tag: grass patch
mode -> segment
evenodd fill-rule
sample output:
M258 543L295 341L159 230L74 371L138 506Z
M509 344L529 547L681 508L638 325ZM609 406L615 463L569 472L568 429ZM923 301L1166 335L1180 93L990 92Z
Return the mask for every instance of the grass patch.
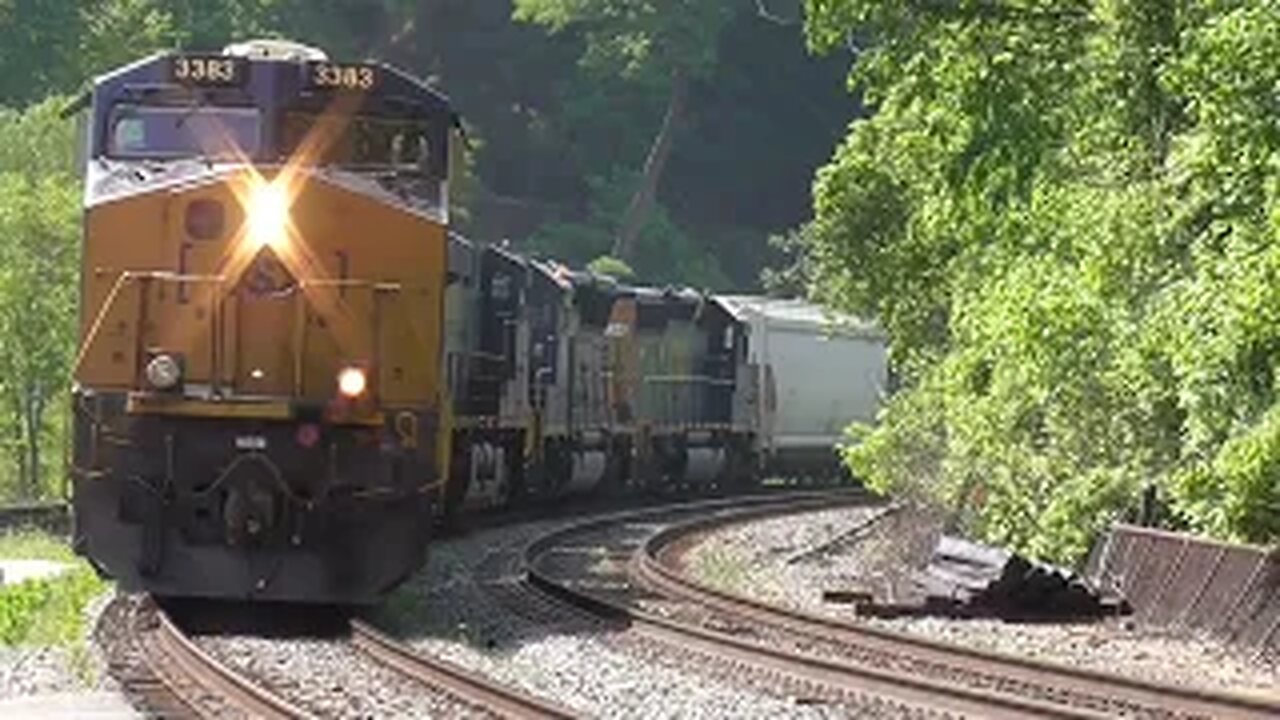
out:
M72 563L79 561L66 540L38 530L20 530L12 532L0 534L0 558L9 559L39 559Z
M0 645L26 645L63 646L75 653L82 650L85 636L85 607L93 599L108 589L109 585L97 576L87 563L75 556L65 541L41 532L25 531L0 536L0 558L42 559L72 564L71 570L55 578L32 580L0 588Z

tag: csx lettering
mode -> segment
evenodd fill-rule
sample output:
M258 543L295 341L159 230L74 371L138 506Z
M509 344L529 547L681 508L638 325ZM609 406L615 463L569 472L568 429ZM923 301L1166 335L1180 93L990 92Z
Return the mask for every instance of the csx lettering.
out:
M179 57L174 59L173 76L177 81L196 83L230 83L236 81L236 66L234 60L230 59L190 57Z
M366 66L345 66L323 63L315 66L313 72L313 84L320 87L355 90L370 90L376 83L376 75L374 69Z

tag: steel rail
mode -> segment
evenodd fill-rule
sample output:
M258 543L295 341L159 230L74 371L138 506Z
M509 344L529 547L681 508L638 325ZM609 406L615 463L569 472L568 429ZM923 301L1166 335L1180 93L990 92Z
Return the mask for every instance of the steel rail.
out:
M576 589L539 568L539 558L579 536L604 529L610 525L652 520L662 513L659 509L632 513L622 513L570 525L535 539L524 552L525 580L533 589L601 618L620 623L653 639L710 655L722 657L795 680L815 683L841 693L870 694L913 706L927 707L986 718L1089 718L1108 717L1103 713L1000 693L893 672L874 667L785 650L722 632L684 623L585 591ZM782 500L776 497L763 504L753 504L745 511L732 513L733 518L754 517L833 507L834 497ZM855 496L845 495L844 503L855 501Z
M210 718L219 717L223 713L211 711L192 696L192 686L236 708L249 717L271 720L286 720L310 718L309 714L235 672L195 645L163 611L157 608L155 612L156 625L147 634L142 643L149 668L162 682L173 696L185 704L193 715Z
M466 670L447 662L421 654L381 632L364 621L351 621L351 641L353 646L373 659L397 672L433 689L441 690L463 701L503 717L559 719L576 717L569 709L491 680L477 673Z
M959 668L993 678L1008 679L1021 686L1061 691L1063 701L1080 700L1102 712L1114 712L1117 707L1138 715L1191 716L1217 718L1280 718L1280 700L1166 684L990 651L976 649L775 606L700 583L676 569L670 557L683 541L712 529L745 521L743 517L702 518L668 527L649 537L634 559L634 569L643 583L660 593L691 600L710 608L803 636L848 644L882 652L905 653L914 661Z

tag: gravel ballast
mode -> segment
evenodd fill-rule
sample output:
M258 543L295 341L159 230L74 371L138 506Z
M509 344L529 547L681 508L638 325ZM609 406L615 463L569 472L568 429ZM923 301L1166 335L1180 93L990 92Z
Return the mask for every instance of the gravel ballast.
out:
M428 568L399 593L400 615L391 628L421 652L437 656L538 696L550 698L577 713L594 717L660 718L784 717L800 718L893 716L893 711L871 705L827 704L801 693L791 694L752 672L649 640L625 629L605 628L588 619L535 605L512 589L519 555L526 543L554 526L549 523L533 523L517 527L488 531L434 546Z
M60 646L0 646L0 700L29 696L89 692L115 692L118 686L108 675L105 661L96 643L88 636L76 647ZM114 594L109 592L98 597L86 607L84 627L90 636L93 632L102 614Z
M1280 670L1272 663L1257 663L1244 653L1215 641L1176 636L1163 631L1141 628L1125 618L1076 623L1015 623L986 619L971 620L925 617L886 619L856 617L849 607L823 602L824 591L868 591L882 601L903 602L915 599L910 569L923 565L940 525L936 516L908 508L884 516L861 533L848 534L850 530L866 523L880 508L850 508L792 515L718 529L697 540L684 556L685 569L706 583L738 594L787 607L977 648L1162 682L1269 695L1280 693Z
M73 670L77 661L72 651L57 647L1 647L0 652L0 699L7 699L16 697L84 691L90 689L82 677Z
M492 716L425 687L378 664L341 640L308 639L288 640L269 638L225 636L196 638L200 647L245 676L263 685L288 701L318 717L339 718L487 718Z

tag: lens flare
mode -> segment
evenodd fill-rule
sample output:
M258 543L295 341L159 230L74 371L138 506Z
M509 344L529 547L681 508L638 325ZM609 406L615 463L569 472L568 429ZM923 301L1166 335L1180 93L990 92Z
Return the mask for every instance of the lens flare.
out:
M290 197L281 183L261 184L253 188L249 196L246 209L248 226L248 240L257 247L269 246L274 248L283 245L288 236L289 213Z
M338 376L338 388L340 393L347 398L357 398L364 394L367 387L367 378L366 374L361 368L350 367L341 371Z

